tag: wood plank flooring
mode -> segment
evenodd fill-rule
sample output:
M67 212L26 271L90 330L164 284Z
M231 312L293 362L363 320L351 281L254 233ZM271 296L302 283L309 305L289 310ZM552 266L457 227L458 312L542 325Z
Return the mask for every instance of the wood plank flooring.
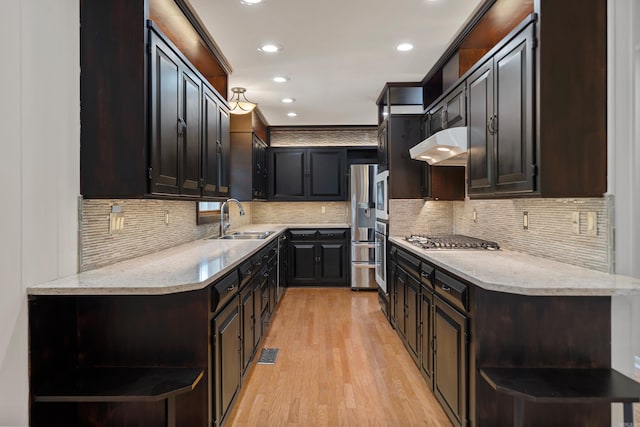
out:
M450 427L451 424L397 335L381 312L375 292L354 292L349 289L319 289L289 288L282 300L261 346L268 348L280 348L275 365L256 365L261 349L258 349L242 390L230 415L227 426L417 426Z

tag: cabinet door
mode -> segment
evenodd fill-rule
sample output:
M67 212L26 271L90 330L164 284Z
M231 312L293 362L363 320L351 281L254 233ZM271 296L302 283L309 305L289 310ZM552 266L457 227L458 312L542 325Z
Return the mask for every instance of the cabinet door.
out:
M219 315L214 318L215 344L215 382L216 388L214 396L215 402L215 412L216 425L222 425L224 419L227 417L232 401L239 389L241 365L240 354L240 319L238 311L238 297L236 296Z
M489 61L471 75L467 81L468 90L467 101L468 105L467 112L469 156L468 166L469 194L475 194L489 193L493 191L492 171L493 165L493 134L490 130L490 121L493 117L493 61Z
M289 279L290 283L298 284L315 283L317 278L316 245L314 242L291 242L289 249L290 259L289 266L290 270Z
M495 109L496 117L494 125L495 137L495 180L496 192L521 192L534 190L534 173L533 160L534 156L533 127L533 72L533 26L530 27L510 42L494 56L495 69Z
M202 171L203 185L202 192L203 196L217 196L218 192L218 157L219 123L219 117L218 106L215 95L210 90L205 88L203 100L203 118L202 147Z
M457 127L466 125L466 107L465 86L464 82L457 87L444 99L444 110L442 118L443 126L445 128Z
M223 107L219 105L218 107L219 127L220 131L218 137L218 184L219 196L228 198L230 191L230 118L228 111Z
M241 295L240 305L240 309L242 321L242 334L241 338L242 346L242 371L244 372L249 365L249 363L253 354L254 344L255 319L254 302L254 296L252 287L253 283L249 283L243 291Z
M419 297L420 283L419 279L410 274L407 274L406 291L406 299L405 303L406 311L406 321L405 328L407 342L411 355L417 363L418 361L419 341L418 337L420 332L419 325Z
M308 154L308 186L309 184L308 197L309 200L344 200L346 195L345 152L343 149L330 150L324 149L309 149Z
M180 162L181 178L180 193L183 194L200 196L201 192L200 190L201 162L201 102L202 98L201 89L202 85L200 79L192 72L186 68L182 68L180 73L181 77L180 81L181 87L179 125L178 133L180 137L182 147L181 152L182 161Z
M424 287L422 287L422 294L420 298L420 342L421 346L420 359L420 367L431 389L433 389L433 315L433 293Z
M396 266L396 272L394 278L394 290L396 299L395 303L396 309L396 330L400 333L401 337L406 338L406 331L405 327L406 323L406 311L405 296L407 275L403 270Z
M428 116L429 122L430 136L444 129L444 102L440 102L437 106L430 110Z
M305 149L296 150L292 149L272 149L270 166L271 174L269 199L279 200L305 200Z
M267 146L259 137L254 134L253 137L253 170L252 195L254 199L267 199L268 183L268 165Z
M322 242L318 244L319 268L320 268L318 280L322 283L333 284L346 283L346 269L347 271L346 260L347 248L345 242Z
M437 398L450 417L459 426L467 426L467 385L468 381L467 330L467 318L438 297L436 295L435 300L434 322L435 338L434 391Z
M180 190L179 179L180 149L179 144L179 132L183 127L180 116L180 98L181 62L171 49L152 32L151 43L151 94L151 152L152 158L151 193L178 194Z
M388 170L388 121L386 120L380 124L378 131L378 172L382 172Z

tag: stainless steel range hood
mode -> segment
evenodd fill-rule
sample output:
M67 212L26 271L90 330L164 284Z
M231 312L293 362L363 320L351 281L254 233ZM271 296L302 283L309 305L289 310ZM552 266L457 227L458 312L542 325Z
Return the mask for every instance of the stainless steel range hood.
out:
M467 162L468 143L467 140L467 127L455 127L442 130L431 136L413 147L409 150L411 158L416 160L425 161L431 165L446 166L466 166Z

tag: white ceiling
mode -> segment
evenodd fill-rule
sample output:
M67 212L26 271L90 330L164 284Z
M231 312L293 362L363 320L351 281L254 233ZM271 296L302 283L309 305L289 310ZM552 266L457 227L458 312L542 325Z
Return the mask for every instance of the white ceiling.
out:
M233 68L233 72L229 77L229 88L236 86L246 87L247 98L257 104L270 125L377 125L377 107L375 103L386 82L419 82L440 57L464 23L469 19L481 0L263 0L261 4L247 5L238 0L190 0L191 4ZM282 46L282 52L268 54L257 50L266 42ZM411 52L399 52L394 48L401 42L411 42L415 47ZM291 79L286 83L274 83L271 78L283 74ZM285 96L297 100L292 104L281 103ZM297 112L297 117L287 117L289 111Z

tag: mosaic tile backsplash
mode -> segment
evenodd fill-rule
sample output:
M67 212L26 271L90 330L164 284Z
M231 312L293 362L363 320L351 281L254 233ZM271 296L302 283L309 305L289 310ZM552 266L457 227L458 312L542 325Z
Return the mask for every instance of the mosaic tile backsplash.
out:
M95 199L85 199L82 203L82 216L80 225L81 241L80 272L169 248L181 244L206 237L219 235L219 223L196 225L196 201L178 201L138 199L109 200ZM234 205L230 205L230 210L232 229L251 223L251 203L243 204L246 215L240 218L238 208ZM112 234L109 233L109 216L112 205L118 205L124 215L124 228ZM169 217L169 224L165 223L166 212Z
M455 233L481 238L498 242L502 248L521 252L591 269L607 272L611 270L611 247L609 212L605 198L590 198L586 199L517 199L495 200L471 200L454 202L411 200L390 200L390 234L403 236L413 233L440 234ZM597 234L593 236L587 235L587 212L595 212L597 219ZM574 233L572 226L573 212L579 212L579 234ZM523 229L523 212L528 212L528 230ZM449 212L450 222L446 221ZM477 216L474 221L474 210Z
M353 129L323 130L325 129L302 130L284 130L272 129L270 136L270 146L277 146L357 146L361 145L366 146L377 146L377 128L357 128Z
M254 223L295 224L314 223L312 224L346 223L350 223L349 212L349 202L343 202L252 202L252 218Z

